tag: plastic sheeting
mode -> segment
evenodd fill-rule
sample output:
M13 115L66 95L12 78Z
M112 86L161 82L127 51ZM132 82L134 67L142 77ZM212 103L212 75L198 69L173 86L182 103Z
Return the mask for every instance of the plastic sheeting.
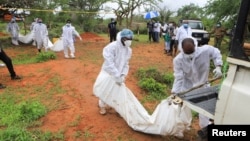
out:
M31 32L25 35L19 34L19 38L18 41L22 43L27 44L33 43L34 47L35 46L34 39L33 41L34 36L34 32ZM53 47L54 49L54 45L50 40L48 37L48 42L47 49L51 49L51 51Z
M57 52L62 51L63 51L63 42L61 38L59 38L50 49L53 51Z
M19 34L19 39L18 39L21 43L28 44L32 42L33 42L34 34L34 32L31 32L25 35Z
M120 86L116 84L113 77L104 71L101 71L97 78L93 89L94 95L101 99L103 101L118 112L132 129L138 131L150 134L164 135L164 136L168 135L172 135L182 137L185 130L189 128L192 119L191 110L187 107L185 105L181 106L173 104L169 104L170 97L166 99L161 101L161 103L157 106L152 115L149 114L137 99L132 92L128 89L124 83Z

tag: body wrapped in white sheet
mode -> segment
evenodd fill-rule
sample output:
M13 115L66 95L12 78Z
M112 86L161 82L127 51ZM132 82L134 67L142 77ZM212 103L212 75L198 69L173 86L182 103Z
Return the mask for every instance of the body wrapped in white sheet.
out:
M179 105L169 104L169 98L162 100L160 104L156 108L152 115L147 112L143 106L134 95L126 86L124 83L120 86L116 84L113 77L106 72L102 70L99 74L94 85L93 92L94 90L94 95L116 110L123 118L132 129L138 131L150 134L164 135L164 136L168 135L183 136L183 132L190 126L192 118L191 112L189 108L184 105L180 107Z

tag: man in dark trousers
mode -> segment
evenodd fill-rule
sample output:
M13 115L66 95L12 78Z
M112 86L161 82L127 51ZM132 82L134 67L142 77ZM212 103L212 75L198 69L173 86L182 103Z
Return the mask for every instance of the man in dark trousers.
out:
M0 60L2 60L7 67L8 70L10 74L11 80L17 80L21 79L21 77L17 75L16 74L14 70L14 69L11 58L6 54L1 46L0 47ZM0 89L6 88L6 86L0 83Z
M148 32L148 39L150 43L151 43L151 42L153 38L153 28L154 22L151 18L150 20L147 24Z
M115 18L111 18L111 22L108 24L108 28L109 32L110 42L115 41L116 41L116 37L117 31L116 26L117 22L113 19Z

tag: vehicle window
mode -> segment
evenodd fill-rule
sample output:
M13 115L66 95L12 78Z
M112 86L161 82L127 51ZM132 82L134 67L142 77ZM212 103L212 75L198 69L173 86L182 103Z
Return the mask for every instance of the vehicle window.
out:
M194 29L203 29L203 26L201 22L190 22L188 23L191 28Z

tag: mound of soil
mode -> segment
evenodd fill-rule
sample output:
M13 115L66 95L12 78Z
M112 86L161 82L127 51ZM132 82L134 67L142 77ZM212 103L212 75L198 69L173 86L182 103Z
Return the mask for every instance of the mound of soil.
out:
M79 35L82 37L82 38L84 42L101 42L106 40L102 37L96 34L90 32L86 32Z

